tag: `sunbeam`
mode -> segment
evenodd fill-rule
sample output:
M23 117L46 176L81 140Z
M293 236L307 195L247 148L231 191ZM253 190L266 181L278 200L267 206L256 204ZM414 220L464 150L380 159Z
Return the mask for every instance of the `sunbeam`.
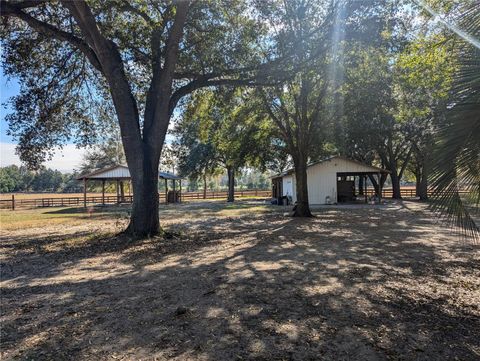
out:
M480 41L473 36L467 33L454 24L451 23L443 19L443 17L429 6L422 0L415 0L415 2L434 17L435 21L439 22L466 41L473 45L480 50Z

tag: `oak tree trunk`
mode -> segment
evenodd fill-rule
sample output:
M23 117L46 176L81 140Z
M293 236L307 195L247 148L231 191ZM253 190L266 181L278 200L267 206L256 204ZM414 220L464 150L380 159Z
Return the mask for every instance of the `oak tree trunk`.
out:
M402 199L401 195L400 184L400 178L397 173L396 171L392 171L391 175L390 173L392 184L392 198L395 199Z
M368 177L370 180L374 188L375 192L376 195L381 198L383 196L380 193L381 187L383 190L383 186L387 178L385 174L383 174L381 175L379 180L377 182L377 179L371 174L369 174Z
M419 169L417 168L415 172L415 176L416 186L415 185L416 192L416 196L419 197L421 178L421 173Z
M158 172L153 162L144 162L140 171L132 172L133 198L132 211L129 225L125 233L138 237L145 237L157 235L160 231L159 212L158 177Z
M235 185L234 172L233 168L229 167L227 168L228 184L228 191L227 202L234 202L234 187Z
M294 157L298 159L296 159L295 163L296 191L297 200L295 210L293 214L294 217L313 217L309 207L308 193L307 178L307 161L301 157Z

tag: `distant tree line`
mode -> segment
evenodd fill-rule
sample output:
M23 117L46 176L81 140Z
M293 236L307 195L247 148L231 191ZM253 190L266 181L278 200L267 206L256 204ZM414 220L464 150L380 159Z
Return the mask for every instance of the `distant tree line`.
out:
M32 171L23 166L10 165L5 167L0 167L0 193L19 192L27 192L31 191L36 192L77 192L81 190L81 187L76 179L77 173L70 173L64 174L59 171L44 167L39 168L37 171Z
M271 188L271 182L268 174L259 171L254 169L246 169L246 168L239 171L238 175L235 180L235 189L238 190L254 189L267 190ZM204 182L195 177L187 178L186 182L186 191L197 192L207 190L207 191L226 190L228 189L228 178L226 174L220 174L222 175L212 176L207 178L206 189Z

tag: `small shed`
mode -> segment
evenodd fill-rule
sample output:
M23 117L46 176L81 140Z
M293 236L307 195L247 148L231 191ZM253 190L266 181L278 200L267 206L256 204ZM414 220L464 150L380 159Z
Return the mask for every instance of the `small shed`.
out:
M125 196L124 187L124 183L127 182L131 183L131 177L129 169L126 165L117 164L110 167L105 168L86 174L80 176L76 179L84 182L84 205L86 208L87 200L87 185L88 181L98 181L102 182L102 204L105 204L105 186L107 182L115 182L116 186L116 195L117 203L125 202L128 196L130 203L132 199L132 195ZM165 181L165 199L166 203L178 202L181 198L181 182L182 178L174 174L166 172L159 172L159 178ZM169 192L168 181L171 181L173 190ZM176 183L178 180L178 188L177 190Z
M334 156L329 158L309 164L307 168L307 182L309 203L313 205L318 204L328 204L340 202L346 202L355 199L358 193L366 194L367 177L372 176L377 178L379 186L381 183L380 179L382 174L390 173L388 171L378 167L372 166L341 156ZM291 199L292 202L296 202L296 182L294 169L290 169L283 173L272 177L272 189L273 197L278 199L285 198ZM356 189L356 184L363 185L364 189ZM381 188L378 195L381 198Z

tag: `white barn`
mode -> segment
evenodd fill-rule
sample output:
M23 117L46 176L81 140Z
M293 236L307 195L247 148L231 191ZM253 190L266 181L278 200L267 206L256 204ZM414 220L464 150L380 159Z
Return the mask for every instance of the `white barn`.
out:
M313 205L328 204L347 201L354 199L356 194L355 184L358 177L362 177L364 185L366 185L368 176L374 176L378 182L382 174L389 173L389 171L340 156L334 156L327 159L309 164L307 168L307 180L309 203ZM272 177L273 193L273 198L278 198L287 197L291 198L292 202L296 202L296 185L294 168L282 173L282 174Z

